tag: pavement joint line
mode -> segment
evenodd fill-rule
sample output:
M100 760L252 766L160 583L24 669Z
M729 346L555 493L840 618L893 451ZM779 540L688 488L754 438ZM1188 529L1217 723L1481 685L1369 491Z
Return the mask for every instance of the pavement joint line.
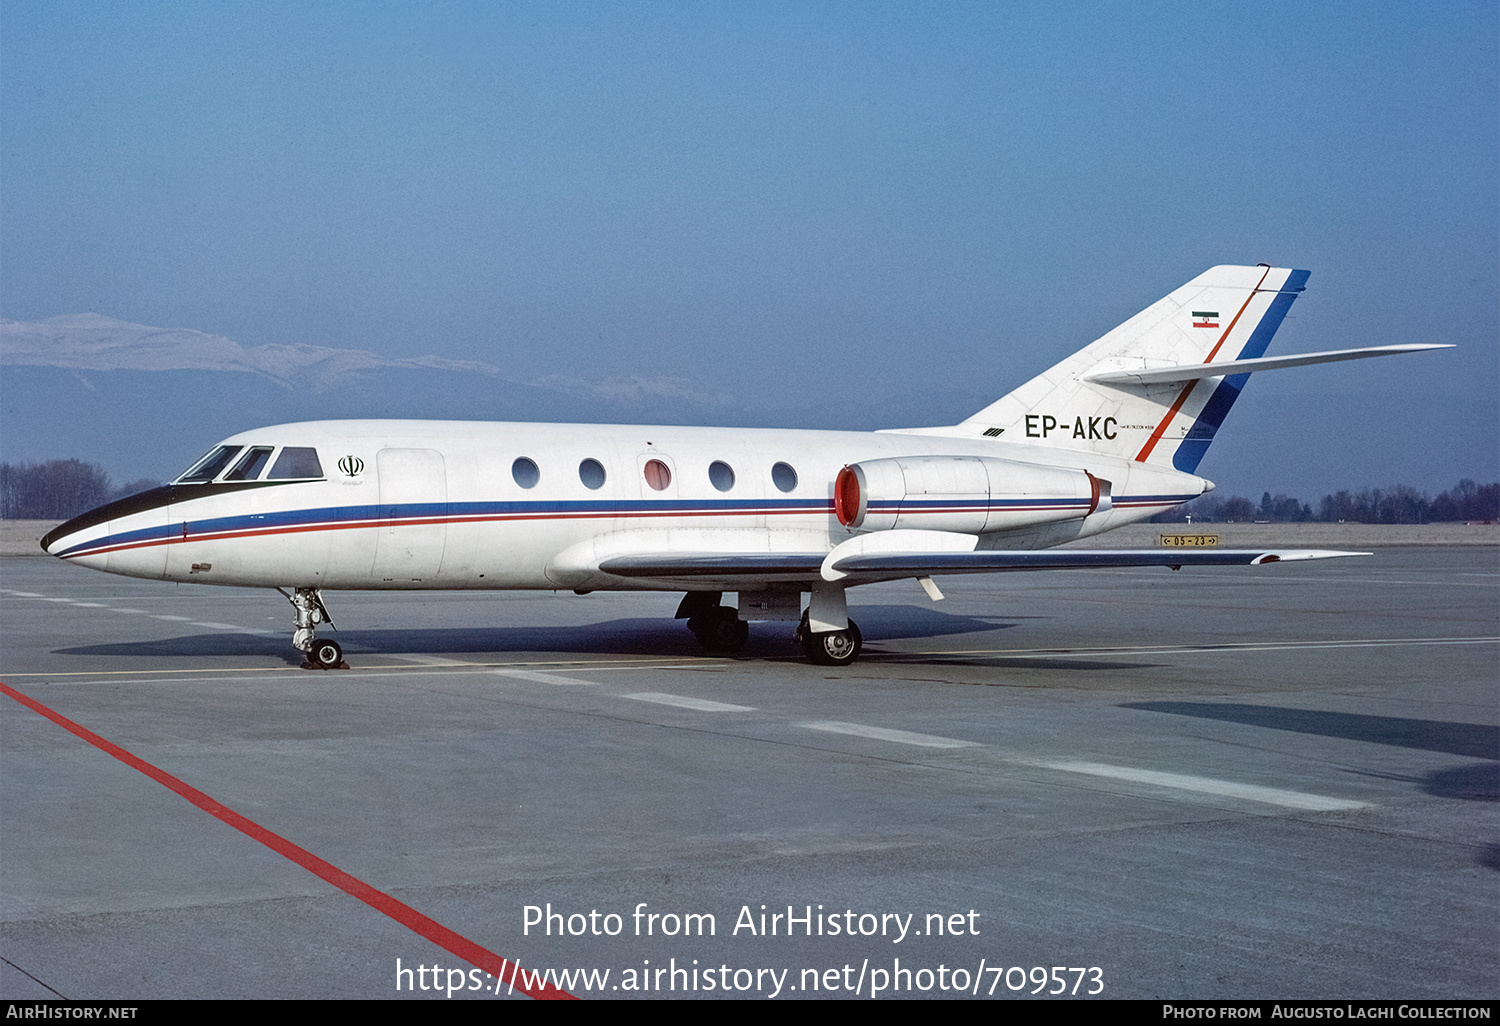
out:
M901 654L908 655L968 655L1063 656L1071 657L1097 655L1146 654L1238 653L1242 652L1377 647L1404 645L1489 644L1500 643L1500 636L1481 636L1477 637L1373 639L1356 639L1341 641L1256 642L1170 646L1122 646L1102 648L1059 649L1055 648L973 650L926 650Z

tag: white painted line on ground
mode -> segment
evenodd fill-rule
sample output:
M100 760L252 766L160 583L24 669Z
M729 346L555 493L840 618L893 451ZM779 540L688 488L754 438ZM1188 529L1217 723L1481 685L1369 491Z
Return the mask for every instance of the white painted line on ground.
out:
M755 711L754 707L749 707L665 693L648 692L621 695L624 698L706 712L736 712Z
M978 743L944 737L837 721L819 721L797 724L802 728L862 737L924 747L939 748L973 747Z
M1173 789L1236 798L1306 811L1335 811L1369 808L1367 803L1195 776L1086 762L1028 761L1024 764L1043 768L1153 785Z
M389 653L389 657L405 661L435 667L464 666L475 666L470 662L444 657L431 656L415 654L403 654Z
M490 672L499 675L524 680L555 685L595 685L596 682L577 679L543 672L517 669L497 669Z
M191 618L186 616L182 616L162 614L152 614L153 618L169 621L190 622Z
M247 631L251 630L237 625L222 623L202 621L190 621L191 625L216 629L242 631Z

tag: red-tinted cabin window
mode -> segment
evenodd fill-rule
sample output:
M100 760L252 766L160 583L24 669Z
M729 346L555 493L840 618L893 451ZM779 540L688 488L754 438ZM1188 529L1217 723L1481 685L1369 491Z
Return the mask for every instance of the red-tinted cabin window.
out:
M644 466L643 471L646 482L654 490L661 491L666 489L671 484L671 472L665 463L656 459L651 459Z

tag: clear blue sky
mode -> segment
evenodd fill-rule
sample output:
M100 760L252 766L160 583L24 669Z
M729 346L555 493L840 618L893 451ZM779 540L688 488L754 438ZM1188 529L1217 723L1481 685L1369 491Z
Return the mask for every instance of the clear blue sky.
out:
M1213 264L1270 262L1314 271L1272 353L1415 341L1460 343L1459 352L1257 376L1202 470L1222 480L1236 454L1347 446L1361 477L1328 486L1405 482L1442 489L1457 471L1493 480L1500 452L1500 10L1495 3L873 4L121 3L6 0L0 8L0 316L24 321L77 311L225 335L243 344L298 343L486 360L529 380L549 374L685 376L733 390L752 422L756 395L793 396L814 427L827 397L922 396L937 424L960 419Z

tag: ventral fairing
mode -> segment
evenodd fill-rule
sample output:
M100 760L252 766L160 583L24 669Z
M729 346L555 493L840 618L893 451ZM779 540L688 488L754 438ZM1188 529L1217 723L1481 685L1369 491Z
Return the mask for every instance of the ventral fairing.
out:
M950 574L1103 567L1257 564L1355 554L1317 550L1058 550L1056 546L1151 517L1213 488L1196 469L1251 372L1445 347L1425 345L1385 346L1272 358L1264 353L1309 273L1260 265L1213 267L1078 352L957 425L871 432L383 420L322 421L262 428L226 438L172 484L100 507L64 523L43 539L44 550L71 562L113 573L172 581L282 589L296 608L293 643L315 668L341 665L342 649L317 631L329 618L324 593L337 590L533 589L682 591L678 614L709 652L733 652L745 644L750 621L788 621L812 662L841 666L858 657L863 640L845 605L849 587L911 577L940 600L934 577Z

